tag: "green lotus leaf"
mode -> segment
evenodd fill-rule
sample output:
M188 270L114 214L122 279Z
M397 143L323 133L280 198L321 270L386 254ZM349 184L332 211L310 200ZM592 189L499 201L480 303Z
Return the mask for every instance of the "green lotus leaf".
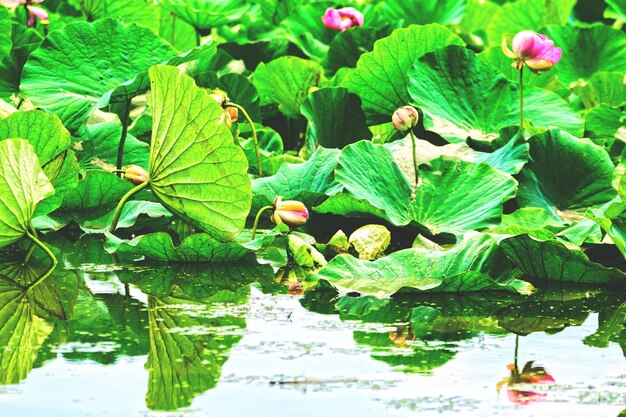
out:
M356 68L344 81L345 86L351 92L360 96L363 103L363 109L369 121L374 124L389 122L394 111L398 108L408 104L411 100L408 90L407 74L420 57L426 53L451 44L464 45L462 40L445 27L435 24L421 26L414 25L404 29L395 30L391 35L376 42L373 51L363 54L358 61Z
M459 27L465 34L482 34L483 38L489 23L500 8L500 5L490 1L478 0L468 0L465 12L459 23Z
M116 165L118 146L122 130L121 124L117 121L90 124L86 126L85 133L80 139L80 149L76 153L82 168L87 169L91 169L102 168L103 163L112 166ZM149 165L149 145L135 138L131 133L126 136L124 150L123 165L127 166L132 164L141 166L142 168L147 169Z
M161 226L166 227L170 224L172 214L160 204L155 202L138 200L133 200L125 204L121 212L116 229L129 228L134 226L140 221L140 217L152 219L160 219L160 222L155 225L153 220L147 225L152 228ZM81 229L88 233L103 233L107 232L112 221L113 215L113 211L110 212L100 217L93 219L86 219L80 223ZM141 229L144 224L140 224L135 227Z
M91 219L97 218L114 209L120 199L129 191L133 188L132 184L120 178L113 173L99 170L89 170L73 190L70 190L65 196L62 207L63 212L69 214L80 222Z
M488 26L487 31L487 37L490 45L499 45L505 36L510 41L514 35L524 30L533 30L537 31L547 25L565 25L577 0L560 0L556 1L546 0L519 0L517 1L505 4L495 13ZM556 42L554 43L558 46L563 46Z
M247 174L248 164L243 150L233 142L232 136L224 121L225 114L221 106L204 91L195 85L193 79L182 74L176 68L165 66L155 66L149 70L151 85L150 106L153 117L153 123L150 158L149 182L152 192L161 203L176 215L192 225L208 233L217 240L232 241L242 230L251 205L251 181Z
M626 33L604 25L595 25L590 27L558 26L551 26L546 28L544 32L555 44L563 49L564 53L562 58L558 63L558 76L560 81L570 88L575 87L578 83L590 80L593 75L600 72L613 72L624 73L624 62L626 62ZM588 58L593 55L593 59Z
M350 235L349 242L354 248L359 255L359 259L364 260L373 260L381 256L387 248L391 242L391 233L384 225L371 224L360 227Z
M10 102L11 96L19 94L22 70L31 52L39 47L44 38L35 30L30 28L26 28L23 24L13 23L11 30L12 48L9 56L0 59L0 98Z
M133 24L127 26L117 20L108 18L91 23L83 22L71 23L62 29L51 33L40 47L30 57L24 68L20 89L36 106L59 116L65 126L72 132L79 131L83 122L93 110L117 102L124 102L145 91L149 85L146 72L149 67L161 63L176 65L215 53L216 45L208 44L179 56L171 46L147 28Z
M326 148L341 148L362 139L371 139L372 135L366 124L365 116L361 108L361 100L357 95L350 93L344 88L324 88L311 93L302 106L301 112L309 121L307 136L310 141Z
M335 36L330 44L324 65L329 75L333 75L341 68L352 68L356 67L359 57L365 52L369 52L373 49L375 41L389 35L391 29L377 29L365 27L357 27L339 33Z
M0 36L0 62L6 57L8 56L12 48L11 27L11 21L9 13L7 8L1 6L0 11L0 33L2 33L2 36Z
M253 81L261 97L261 104L276 103L284 114L292 118L300 117L300 109L308 95L311 88L319 85L323 77L323 69L318 63L291 56L285 56L272 61L267 64L261 63L254 72Z
M504 202L514 197L517 190L517 182L510 176L498 171L484 163L478 164L444 158L440 158L430 162L429 167L421 171L420 175L421 183L416 192L415 200L411 203L412 220L426 227L434 234L442 232L456 233L480 229L499 223L503 210L502 206Z
M543 241L536 240L527 235L519 235L501 241L500 246L515 265L534 283L557 282L572 282L582 284L593 284L626 285L626 274L616 268L608 268L600 264L592 262L577 246L573 248L555 240Z
M381 145L375 145L368 141L361 141L345 147L341 153L335 173L336 180L343 186L347 195L338 194L331 197L315 210L321 213L331 213L343 215L352 215L362 212L374 215L383 214L383 218L395 225L407 225L411 220L409 211L411 188L407 179L394 161L390 152Z
M54 193L53 187L41 168L36 154L32 146L27 141L20 139L7 139L0 142L0 248L8 245L17 241L29 231L31 221L34 216L37 204Z
M593 74L587 83L581 88L577 92L584 104L588 108L593 108L603 104L607 105L614 108L626 103L626 85L625 74L616 72L611 73L605 72L601 72Z
M171 12L192 26L198 31L210 31L210 29L222 26L239 20L251 7L250 3L244 0L166 0L159 3L162 7Z
M544 207L556 216L556 211L574 210L601 205L615 197L616 193L612 186L612 182L614 166L608 154L605 150L588 139L578 139L564 132L553 129L546 132L536 135L529 139L531 161L523 171L524 175L520 184L520 192L518 198L524 206Z
M585 127L592 138L606 139L615 137L621 141L626 143L626 129L625 125L626 117L626 109L612 108L603 104L590 110L585 119Z
M127 1L125 0L69 0L69 3L81 11L86 20L91 22L106 18L116 18L127 24L134 23L147 27L156 32L159 28L159 10L156 3L150 1L140 0Z
M163 262L218 262L235 261L253 253L253 251L236 242L223 243L216 240L207 234L193 234L182 241L179 245L175 245L170 234L163 232L158 232L140 236L128 241L119 239L109 234L105 249L110 253L115 253L126 259L135 259L143 257L148 260Z
M280 23L280 28L286 32L284 36L296 45L308 56L320 62L325 57L328 51L330 43L337 34L337 32L326 28L321 22L327 7L331 7L330 3L324 2L309 4L304 4L297 7Z
M389 20L393 21L402 20L407 24L419 24L421 25L435 22L443 24L448 23L457 22L463 14L467 0L424 0L408 5L406 1L398 0L388 0L379 6L378 10L386 15Z
M71 150L72 142L70 134L63 126L56 116L37 111L17 112L0 121L0 140L10 138L21 138L27 140L33 146L44 173L50 181L55 191L54 195L41 202L37 207L35 215L45 215L60 207L65 194L76 187L78 180L79 166L73 151Z
M409 72L409 91L413 102L420 107L433 119L434 125L431 129L452 142L462 141L468 137L478 140L489 141L495 139L502 128L519 123L519 88L495 68L481 60L470 50L457 46L449 46L423 56ZM535 126L549 127L554 126L576 135L582 135L582 122L563 99L554 93L540 89L526 89L525 96L524 116L532 121Z
M404 288L408 288L431 292L463 292L501 290L515 292L514 285L498 283L488 276L494 271L494 255L498 247L496 241L491 237L477 233L467 235L452 248L437 250L413 248L401 250L375 261L361 261L349 255L338 255L313 276L327 281L332 285L343 292L355 291L367 295L387 296L395 293Z
M606 18L618 20L626 20L626 0L606 0L607 8L604 12L604 17Z
M220 89L225 92L231 101L244 107L253 121L259 122L262 120L260 106L260 99L258 91L252 83L244 75L232 73L226 74L218 78L217 72L208 72L194 75L197 85L211 90L216 89ZM244 116L240 115L240 121Z
M280 135L275 131L270 128L257 128L257 136L263 170L264 175L274 175L282 164L278 161L287 161L288 155L284 155L283 141ZM258 172L256 156L256 150L249 125L240 125L240 135L247 137L246 139L240 138L240 143L246 155L251 170Z
M316 205L327 196L337 192L341 190L341 186L335 179L334 172L340 153L337 149L328 149L319 147L307 162L296 164L283 164L274 176L256 179L253 184L253 191L255 195L261 195L265 197L265 202L270 203L278 196L282 196L285 200L294 199L301 201L309 207Z
M197 46L197 36L195 28L189 24L168 11L164 7L159 7L159 28L158 32L159 36L166 40L179 51L187 51Z

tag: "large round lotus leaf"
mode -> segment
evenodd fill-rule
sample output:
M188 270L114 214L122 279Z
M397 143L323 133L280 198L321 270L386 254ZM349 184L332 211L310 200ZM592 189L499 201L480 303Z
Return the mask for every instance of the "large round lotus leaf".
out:
M205 231L218 240L233 240L242 230L251 205L251 181L247 173L248 165L243 149L234 144L233 138L225 122L226 115L221 107L206 91L196 86L193 79L182 74L176 68L165 66L154 66L149 71L151 85L150 106L153 118L153 125L150 155L149 183L154 194L166 208L189 223Z
M531 162L524 170L528 172L520 187L520 200L526 205L543 207L550 210L568 210L584 208L600 205L610 200L616 196L616 192L612 185L614 167L609 155L605 150L588 139L580 139L555 129L536 135L529 139Z
M613 72L624 73L626 66L626 33L603 25L589 27L555 26L546 28L544 32L555 44L563 49L563 56L559 63L558 78L567 86L573 87L578 81L586 81L599 72Z
M39 202L54 193L54 189L41 168L36 154L33 148L27 141L20 139L7 139L0 142L0 247L6 246L19 240L29 229L30 223L34 215L36 206Z
M52 184L55 190L55 194L39 204L36 211L36 215L41 215L49 213L60 207L64 196L70 190L75 188L78 182L79 167L74 152L70 149L72 145L71 136L61 123L58 117L38 111L16 112L10 116L0 121L0 140L10 138L21 138L27 140L33 147L45 174Z
M292 118L300 117L300 108L307 97L311 88L318 86L323 76L323 68L315 62L291 56L284 56L266 64L260 63L253 76L254 83L261 97L261 104L276 103L284 114Z
M452 44L463 45L463 41L446 28L437 24L432 24L423 26L414 25L407 28L394 31L391 35L376 42L373 51L363 54L357 62L356 70L350 74L344 82L349 91L360 96L363 103L363 108L369 121L375 123L382 123L389 122L394 111L410 102L406 75L421 56L436 49Z
M524 30L538 30L547 25L562 25L566 24L573 7L577 0L517 0L517 1L505 4L497 11L489 23L487 30L487 37L490 45L500 45L503 36L510 40L515 34Z
M307 133L308 138L315 143L327 148L341 148L362 139L371 139L372 135L366 124L365 116L361 108L361 101L359 97L349 92L344 88L323 88L310 94L302 106L301 110L303 114L309 121L309 127Z
M69 0L69 3L81 10L87 21L94 21L109 17L119 19L125 23L136 23L148 27L156 32L159 28L159 10L156 3L152 1L140 0Z
M591 109L603 104L607 105L614 108L618 107L626 102L626 74L622 73L611 73L602 72L594 74L584 86L575 91L579 96L586 108ZM624 62L625 66L626 73L626 62Z
M400 20L404 20L405 24L424 24L436 22L441 24L458 21L463 14L467 0L423 0L408 2L405 0L387 0L378 6L379 10L394 21Z
M244 0L165 0L160 3L163 7L171 12L200 31L206 31L212 28L222 26L240 19L248 10L251 6L249 1Z
M352 68L356 67L358 60L363 53L372 51L375 41L389 35L390 29L384 28L379 30L366 27L358 27L338 33L330 44L324 64L328 71L329 76L335 73L341 68L346 67Z
M135 25L127 26L115 19L104 19L92 23L77 22L67 25L64 29L52 32L35 52L29 58L24 68L20 90L37 106L58 115L69 130L76 131L93 109L107 105L115 88L128 81L131 89L135 77L153 65L161 63L176 54L173 48L147 28Z
M519 124L519 87L507 79L501 72L477 57L475 53L465 48L452 45L423 56L409 72L409 90L413 103L419 106L433 119L434 125L431 129L451 141L461 141L468 137L487 141L495 139L503 127ZM536 126L549 127L553 126L577 135L583 134L583 123L563 99L554 93L540 89L526 89L525 94L524 116Z
M28 57L32 51L39 47L44 38L35 30L30 28L26 28L23 24L13 23L9 32L5 32L11 34L12 44L12 48L9 55L3 59L0 59L0 98L6 101L10 101L11 96L19 94L19 88L22 69L26 62Z

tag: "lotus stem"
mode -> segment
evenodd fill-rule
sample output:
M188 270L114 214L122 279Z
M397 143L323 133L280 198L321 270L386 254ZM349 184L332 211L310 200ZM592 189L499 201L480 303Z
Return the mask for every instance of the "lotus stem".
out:
M200 33L196 28L196 47L200 46L201 44L201 37Z
M148 185L148 181L145 181L127 192L122 198L118 204L115 210L109 230L111 232L115 232L118 223L121 215L122 210L127 201L134 195L143 189Z
M515 337L515 341L514 360L514 367L516 371L518 368L518 361L519 343L519 335L516 335Z
M261 161L260 150L256 129L254 123L251 118L247 112L242 106L235 103L230 102L225 105L227 106L236 108L242 112L247 121L250 126L254 143L257 162L258 170L258 176L262 178L263 174Z
M42 242L38 238L35 233L27 232L26 235L38 246L48 255L52 263L52 264L44 274L36 280L29 284L26 288L26 292L30 291L30 290L38 285L46 279L52 273L56 266L57 266L58 262L53 252Z
M267 210L273 208L272 204L271 206L266 206L260 209L257 214L254 222L252 231L251 240L255 239L257 229L261 214Z
M523 115L523 104L524 106L523 97L524 94L523 89L523 72L524 66L522 65L519 71L520 96L520 127L519 132L520 130L520 136L522 137L524 136Z
M25 265L29 260L36 247L36 243L35 245L32 241L31 244L29 248L26 253L23 264L24 263Z
M123 160L124 148L127 135L128 131L128 125L130 113L131 104L131 100L127 100L125 103L124 114L123 112L121 121L122 125L122 131L118 148L116 168L117 170L121 170L123 165ZM119 176L122 177L123 173Z
M412 147L412 156L414 169L415 177L415 186L417 189L419 176L418 173L418 168L416 151L417 149L416 143L416 139L412 129L412 127L409 131L411 137Z

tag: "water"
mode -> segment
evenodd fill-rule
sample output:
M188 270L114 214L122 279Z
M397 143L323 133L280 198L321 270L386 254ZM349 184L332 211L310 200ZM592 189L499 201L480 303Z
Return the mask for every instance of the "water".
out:
M549 288L527 297L508 294L404 295L388 300L340 297L332 291L316 290L303 296L286 294L286 287L275 283L270 266L180 266L123 268L105 263L76 264L74 268L56 270L49 279L27 294L18 289L43 271L5 262L0 269L0 383L0 416L22 417L133 416L359 416L599 416L616 417L626 409L626 297L617 290L608 291L580 288ZM516 346L519 371L529 360L542 367L556 383L522 385L511 383L508 365L514 363Z

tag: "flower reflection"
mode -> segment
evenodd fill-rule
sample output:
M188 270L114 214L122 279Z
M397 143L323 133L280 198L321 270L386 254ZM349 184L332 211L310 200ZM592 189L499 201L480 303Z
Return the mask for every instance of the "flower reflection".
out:
M497 384L497 391L499 395L501 388L506 386L509 400L515 404L526 405L530 403L542 401L547 397L547 393L539 389L536 385L551 384L556 384L554 379L543 366L534 366L534 361L529 361L524 366L521 373L516 365L510 363L507 367L511 374Z

